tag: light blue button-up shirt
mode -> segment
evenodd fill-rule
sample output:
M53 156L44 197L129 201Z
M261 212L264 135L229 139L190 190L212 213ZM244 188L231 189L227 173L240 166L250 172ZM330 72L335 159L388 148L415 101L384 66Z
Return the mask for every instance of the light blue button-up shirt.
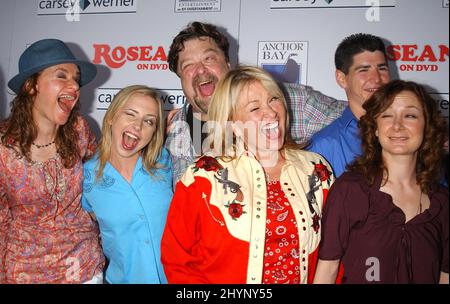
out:
M348 106L344 111L341 117L338 118L329 125L317 133L312 137L310 145L306 149L318 153L324 157L330 164L333 169L336 179L345 171L347 164L351 163L358 156L362 154L361 146L361 142L358 125L358 121Z
M110 283L167 283L161 262L160 253L160 245L169 206L173 195L172 186L172 166L168 152L163 148L163 152L157 163L165 167L156 171L155 177L150 176L143 166L141 156L137 162L132 177L131 183L127 182L113 166L108 162L104 168L102 180L95 182L95 177L98 161L96 156L84 165L84 177L82 203L84 209L95 214L99 225L104 254L110 260L106 272L106 281Z

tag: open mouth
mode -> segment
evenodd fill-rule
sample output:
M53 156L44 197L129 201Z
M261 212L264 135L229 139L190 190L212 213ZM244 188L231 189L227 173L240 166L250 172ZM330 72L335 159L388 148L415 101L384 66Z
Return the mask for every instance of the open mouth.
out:
M61 109L64 113L69 113L72 111L73 107L74 104L76 100L76 96L74 95L65 94L58 97L58 104Z
M215 87L215 82L212 80L208 80L210 81L207 81L199 83L198 88L201 95L206 97L210 96L214 93Z
M122 135L122 148L129 151L135 149L138 144L139 140L139 137L136 135L126 131Z
M401 136L393 136L389 137L390 140L400 142L406 141L408 138L409 137Z
M279 123L278 121L273 121L275 122L272 122L262 126L261 130L262 134L266 134L264 135L269 139L278 139L280 134Z

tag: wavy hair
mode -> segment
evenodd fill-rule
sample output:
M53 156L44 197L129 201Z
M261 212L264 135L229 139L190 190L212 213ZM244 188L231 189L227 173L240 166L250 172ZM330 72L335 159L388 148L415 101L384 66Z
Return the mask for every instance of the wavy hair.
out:
M143 165L147 172L152 176L154 176L154 170L161 168L157 163L157 161L161 153L164 141L164 123L162 105L157 92L153 89L143 85L133 85L121 89L114 97L104 117L102 127L102 136L98 148L98 161L96 177L97 182L103 175L103 172L106 162L110 160L112 143L112 124L117 114L125 105L131 97L137 94L150 97L152 99L157 103L158 109L158 114L155 133L148 144L141 151Z
M227 62L230 62L229 55L229 42L225 35L222 34L217 28L217 27L211 24L198 22L189 23L185 29L184 29L174 38L170 47L168 55L168 59L169 69L173 72L177 74L179 55L180 52L184 50L184 42L192 39L208 37L212 39L223 53Z
M16 147L27 160L31 162L31 144L36 139L38 131L37 126L33 118L33 106L37 93L36 85L41 72L38 72L27 79L22 86L12 102L11 112L9 117L0 123L1 141L3 145L12 148ZM78 147L78 143L79 137L75 127L78 120L79 112L79 100L71 113L66 124L59 127L56 135L55 142L57 152L63 160L63 164L65 168L72 168L81 157Z
M257 67L241 65L229 71L222 80L220 80L213 95L208 112L208 117L213 126L209 126L208 139L217 139L212 142L209 148L215 151L220 150L222 159L232 159L236 158L242 143L238 143L235 135L227 128L236 113L239 97L242 91L251 84L258 81L270 94L279 98L282 102L286 111L285 140L284 148L301 149L305 145L298 145L290 138L289 127L289 117L285 98L279 86L269 73L262 69ZM232 138L227 137L231 132Z
M384 172L389 174L388 170L383 161L382 156L382 148L376 135L377 125L376 121L380 114L386 110L393 102L396 96L403 92L407 91L412 93L417 97L423 108L425 124L423 141L418 151L418 155L416 165L416 179L421 188L424 193L428 193L439 183L441 164L444 154L444 145L447 135L447 124L438 110L436 102L426 91L424 87L414 82L398 80L394 80L386 84L380 88L364 103L363 107L366 112L361 118L358 124L359 125L362 142L362 155L356 158L354 162L348 166L348 170L361 173L367 180L372 185L376 176Z

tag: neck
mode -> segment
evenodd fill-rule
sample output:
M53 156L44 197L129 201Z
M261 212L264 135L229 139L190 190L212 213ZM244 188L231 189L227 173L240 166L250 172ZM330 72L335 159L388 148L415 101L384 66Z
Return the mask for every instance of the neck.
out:
M349 101L349 107L354 116L356 117L358 121L359 121L361 117L365 114L365 111L360 104L356 104L352 102Z
M37 135L34 141L35 143L42 144L46 144L51 142L55 140L57 132L59 128L59 126L55 124L53 124L47 123L47 124L37 121L35 121L37 126Z
M132 156L127 158L123 157L118 157L114 155L111 155L110 160L109 160L111 164L123 177L129 181L130 181L134 171L137 161L139 157L139 153L136 153L136 154Z
M413 185L417 184L416 173L416 166L417 154L411 155L405 155L397 156L387 155L383 154L383 160L387 169L389 173L388 181L395 183L403 184L408 185Z
M254 155L259 162L263 168L266 173L273 179L278 179L281 172L281 168L284 163L285 160L281 152L276 153L272 151L263 151L265 152L260 152Z

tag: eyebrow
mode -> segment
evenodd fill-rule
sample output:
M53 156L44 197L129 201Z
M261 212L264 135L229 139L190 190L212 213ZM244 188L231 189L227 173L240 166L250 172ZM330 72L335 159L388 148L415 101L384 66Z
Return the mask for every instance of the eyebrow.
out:
M219 53L219 50L214 48L209 48L205 50L204 53L212 52L217 53Z
M362 69L366 69L371 67L371 65L369 64L364 64L354 67L354 70ZM388 64L386 63L381 63L377 65L377 68L382 67L388 67Z
M139 112L131 108L126 108L123 110L128 111L126 110L130 111L135 112L133 113L139 114ZM144 116L156 117L155 118L158 116L154 114L146 114Z
M420 108L414 105L411 105L406 107L407 108L413 108L418 110L422 110Z
M246 105L246 106L250 105L254 103L258 103L260 101L257 99L253 99L255 100L249 100Z
M59 67L55 69L55 72L60 71L62 71L66 73L70 73L68 69L67 71L67 69L62 67ZM76 71L75 75L78 79L80 76L80 72L78 69L77 72Z
M206 49L203 53L204 54L211 52L217 54L221 53L219 52L220 51L214 48L210 48ZM191 58L188 57L180 60L179 59L179 64L182 65L185 61L189 61Z

